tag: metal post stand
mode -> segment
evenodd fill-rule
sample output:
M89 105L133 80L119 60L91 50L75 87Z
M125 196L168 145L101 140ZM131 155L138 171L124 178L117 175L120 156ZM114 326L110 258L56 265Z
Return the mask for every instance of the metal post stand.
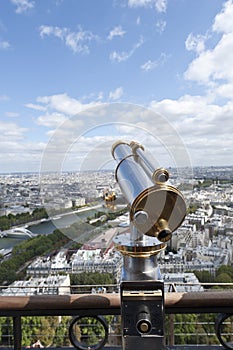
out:
M120 288L121 294L122 337L123 350L133 350L150 349L162 350L165 348L164 327L164 284L161 280L160 270L157 266L156 254L166 247L157 238L147 237L140 241L130 241L131 233L126 233L115 237L114 242L118 250L122 253L124 261L122 272L122 279Z
M164 335L164 285L162 281L150 281L138 282L126 281L121 283L121 298L122 320L122 331L123 349L128 350L132 349L136 350L147 349L159 349L161 350L165 348Z
M164 319L164 284L161 279L160 273L157 263L156 255L162 250L166 248L165 242L171 239L172 233L183 221L186 213L186 206L182 195L176 188L166 183L169 177L167 170L162 168L155 170L153 159L144 152L144 147L135 142L128 143L119 141L112 146L112 154L114 159L118 161L116 172L116 179L127 202L130 210L130 232L117 235L114 239L115 246L122 253L124 261L122 273L121 294L122 338L123 350L165 350Z

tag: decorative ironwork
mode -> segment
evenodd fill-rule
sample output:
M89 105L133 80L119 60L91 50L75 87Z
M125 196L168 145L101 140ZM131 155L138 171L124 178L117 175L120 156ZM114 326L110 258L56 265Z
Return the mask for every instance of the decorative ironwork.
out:
M72 344L76 349L81 350L98 350L103 348L108 338L108 326L106 321L103 317L98 315L96 316L91 316L85 315L87 316L78 316L74 318L70 324L69 329L69 338Z
M233 314L225 313L221 314L220 313L216 319L215 328L216 334L220 342L223 346L224 348L229 349L233 349Z

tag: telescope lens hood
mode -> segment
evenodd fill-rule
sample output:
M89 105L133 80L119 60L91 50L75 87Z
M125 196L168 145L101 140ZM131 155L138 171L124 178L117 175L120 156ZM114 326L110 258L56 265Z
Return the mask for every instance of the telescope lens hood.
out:
M158 233L158 237L156 237L160 240L158 241L165 242L166 242L171 239L172 233L169 229L165 229L163 230Z

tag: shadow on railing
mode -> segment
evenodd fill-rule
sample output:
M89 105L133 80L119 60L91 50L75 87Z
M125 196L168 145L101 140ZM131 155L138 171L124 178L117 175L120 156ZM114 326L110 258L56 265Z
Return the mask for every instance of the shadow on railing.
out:
M233 291L228 289L223 290L211 290L199 292L165 292L166 336L168 349L190 349L187 345L187 336L190 342L196 346L195 338L199 337L198 343L200 348L204 349L203 345L214 350L219 344L219 340L227 349L233 349L233 341L231 344L231 337L233 333L233 321L225 316L233 313ZM107 335L110 339L105 344L109 346L120 346L120 324L119 317L121 313L120 296L118 293L97 293L95 294L44 295L14 296L1 295L0 300L0 320L4 317L9 317L12 321L13 330L11 336L8 333L8 344L4 344L8 347L12 347L16 350L26 347L24 333L24 327L32 327L31 316L54 316L58 317L69 316L71 321L74 317L90 317L95 318L100 315L105 317L109 323L106 328ZM221 331L221 335L216 336L216 327L214 319L220 314L224 314L222 322L217 332ZM178 319L177 315L189 315L202 315L198 317ZM70 336L65 345L73 344L72 340ZM1 331L0 336L7 332L6 327L4 331ZM51 342L45 346L57 346ZM26 318L31 318L28 322L22 321ZM202 318L205 313L208 317ZM86 347L86 349L92 349L92 347ZM202 332L197 336L198 331ZM209 336L212 340L207 340ZM178 348L175 344L179 344Z
M41 295L48 294L52 295L57 294L92 294L115 293L119 293L120 289L120 284L104 284L66 285L58 286L60 285L44 285L42 286L39 282L37 285L24 283L26 281L17 281L10 285L0 286L0 295L13 295L17 296L22 295ZM202 292L208 290L212 288L221 289L233 289L233 283L217 283L185 282L179 282L164 282L164 286L165 292Z

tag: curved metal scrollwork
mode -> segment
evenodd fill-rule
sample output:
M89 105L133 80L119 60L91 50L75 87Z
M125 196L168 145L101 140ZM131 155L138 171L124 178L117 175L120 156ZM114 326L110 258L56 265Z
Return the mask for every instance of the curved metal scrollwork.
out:
M103 348L108 338L108 326L105 319L101 316L91 316L85 315L87 316L78 316L73 319L69 327L69 338L72 344L76 349L81 350L98 350Z
M216 334L222 346L227 349L233 349L233 314L223 313L225 314L219 314L217 318L216 317L215 328Z

